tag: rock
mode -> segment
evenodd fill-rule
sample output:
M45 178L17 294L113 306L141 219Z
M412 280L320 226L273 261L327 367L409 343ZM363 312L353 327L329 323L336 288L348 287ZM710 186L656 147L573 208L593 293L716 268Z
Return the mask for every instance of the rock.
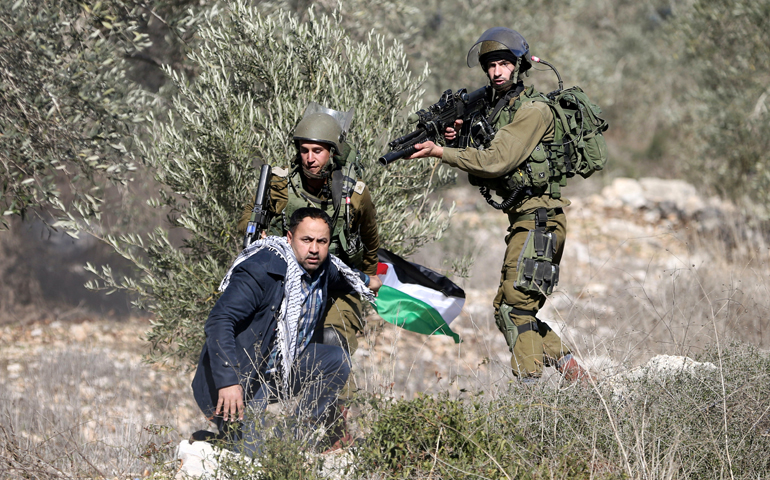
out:
M733 211L733 207L727 203L714 198L704 198L693 185L681 180L673 180L654 178L643 178L637 181L629 178L616 178L612 183L604 188L601 196L604 206L608 208L629 208L633 210L646 210L643 215L646 221L653 222L663 219L682 220L721 217L720 211Z
M228 480L218 471L220 462L226 460L235 461L244 465L251 463L251 459L228 450L215 448L206 441L198 441L191 443L184 439L177 448L176 457L181 465L173 480ZM345 473L355 458L353 454L345 450L339 450L329 454L305 454L309 457L323 456L323 469L320 473L319 477L336 480L346 478ZM259 463L256 463L255 467L260 467Z
M88 335L86 328L86 323L82 324L73 324L70 328L70 335L74 341L79 342L83 342L87 339Z
M686 182L679 180L670 180L655 178L642 178L639 181L641 187L648 207L656 207L662 211L664 217L673 214L678 214L690 219L698 212L704 209L706 205L702 198L698 194L694 186Z
M644 366L639 366L627 371L607 376L602 385L611 387L613 401L618 402L632 394L632 385L646 377L653 377L663 381L675 375L683 373L696 377L715 371L717 367L709 362L702 363L685 356L658 355L650 359Z

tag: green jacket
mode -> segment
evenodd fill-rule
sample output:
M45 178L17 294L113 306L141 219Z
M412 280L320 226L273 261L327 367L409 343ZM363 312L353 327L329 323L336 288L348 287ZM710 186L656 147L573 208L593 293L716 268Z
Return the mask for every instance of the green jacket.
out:
M511 99L507 106L503 108L495 120L498 130L490 146L482 150L472 148L460 149L444 147L443 162L482 179L497 179L513 172L528 159L537 148L543 148L541 144L553 141L554 135L554 119L551 110L545 103L531 100L526 97L535 95L534 89L530 86L518 96ZM533 212L540 207L551 209L568 206L571 202L564 198L552 198L547 190L540 195L526 197L506 211L512 217ZM524 101L516 103L520 96Z

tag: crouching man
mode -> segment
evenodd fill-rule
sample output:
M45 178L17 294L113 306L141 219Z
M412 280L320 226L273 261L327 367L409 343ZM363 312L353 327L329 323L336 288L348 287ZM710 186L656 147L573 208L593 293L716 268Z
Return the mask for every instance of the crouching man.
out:
M314 333L322 331L321 319L330 290L355 292L371 302L382 282L350 268L328 252L331 234L331 220L324 211L314 208L299 208L292 214L286 237L268 237L252 244L238 256L219 287L223 293L212 310L205 324L206 339L192 385L196 401L206 416L216 423L221 437L236 451L252 455L260 449L259 419L268 404L280 398L299 396L296 422L312 429L325 423L339 391L346 383L350 370L350 359L342 347L314 342ZM232 428L233 422L238 422L238 428Z

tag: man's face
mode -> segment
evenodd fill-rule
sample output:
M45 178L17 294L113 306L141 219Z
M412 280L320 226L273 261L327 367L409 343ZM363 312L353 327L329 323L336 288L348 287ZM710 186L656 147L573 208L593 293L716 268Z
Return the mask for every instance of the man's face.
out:
M291 231L287 232L287 239L290 244L298 262L307 272L312 274L325 260L328 255L330 239L330 232L328 224L322 219L304 218L299 224L292 235Z
M515 64L514 64L507 60L497 60L497 61L488 62L487 69L488 76L493 86L497 86L500 87L510 80L515 70Z
M307 141L301 141L299 148L302 164L305 170L315 174L320 174L329 161L331 154L330 148L326 145Z

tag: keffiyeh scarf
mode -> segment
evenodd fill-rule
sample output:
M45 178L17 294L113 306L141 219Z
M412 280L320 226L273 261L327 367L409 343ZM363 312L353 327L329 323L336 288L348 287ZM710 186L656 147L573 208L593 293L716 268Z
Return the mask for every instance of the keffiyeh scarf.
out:
M285 237L271 236L252 243L238 255L220 284L219 291L224 292L228 286L233 272L236 267L262 249L266 248L274 252L287 263L287 271L284 284L284 293L278 317L276 343L284 388L288 388L289 372L297 354L297 340L303 296L301 285L303 270L298 263L290 244ZM343 277L362 298L372 303L375 299L374 295L355 272L334 255L329 254L331 261Z

